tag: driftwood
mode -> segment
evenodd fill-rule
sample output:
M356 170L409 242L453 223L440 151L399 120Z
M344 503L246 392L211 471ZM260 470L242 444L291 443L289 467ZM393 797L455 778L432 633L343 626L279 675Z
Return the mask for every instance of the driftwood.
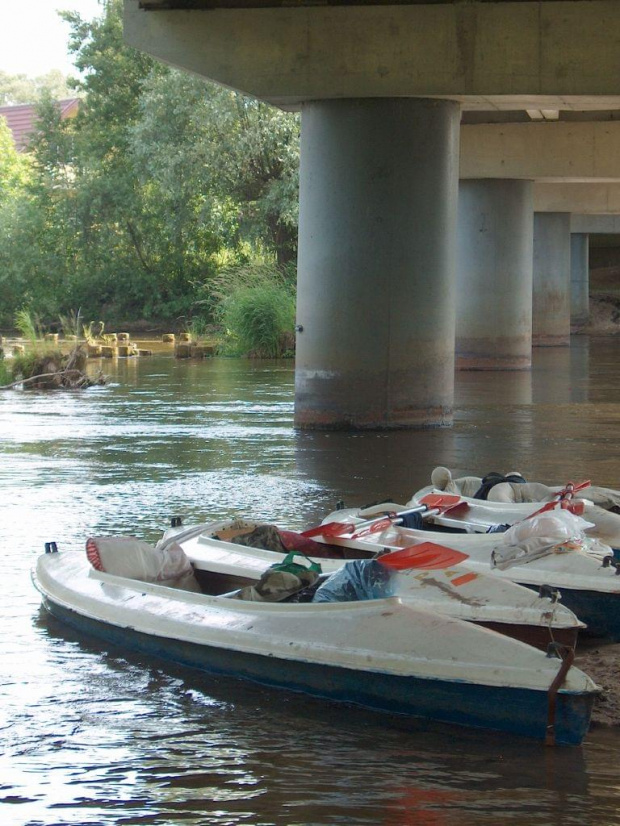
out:
M102 385L108 381L101 371L92 379L83 371L86 364L86 355L82 347L76 347L66 357L59 353L43 355L35 362L32 375L21 378L7 385L0 386L0 390L12 389L21 385L29 388L44 389L83 389L96 385Z
M96 385L102 385L107 383L107 378L101 373L97 374L93 380L78 370L62 370L48 373L39 374L26 378L20 379L8 385L0 386L0 390L12 389L21 385L38 382L42 380L50 380L50 382L58 380L54 387L60 389L81 389ZM52 389L51 383L46 385L47 389Z

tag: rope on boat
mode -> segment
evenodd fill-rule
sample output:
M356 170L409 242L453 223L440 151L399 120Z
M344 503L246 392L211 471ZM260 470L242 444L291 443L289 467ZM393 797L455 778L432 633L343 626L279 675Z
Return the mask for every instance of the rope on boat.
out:
M562 661L559 669L548 691L548 715L545 741L545 745L552 746L556 745L555 730L555 725L557 705L557 695L561 687L564 683L568 672L574 661L575 653L574 649L567 646L563 646L553 643L549 648L554 651L561 657Z

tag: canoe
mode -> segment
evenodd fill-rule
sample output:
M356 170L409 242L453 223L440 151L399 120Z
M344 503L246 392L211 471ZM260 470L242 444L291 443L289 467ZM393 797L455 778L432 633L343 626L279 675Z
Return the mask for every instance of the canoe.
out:
M382 600L339 603L269 603L247 602L220 595L187 591L95 570L81 552L52 552L40 556L32 575L47 611L79 632L195 668L382 711L530 737L559 744L578 745L588 730L593 702L599 690L595 683L568 660L549 657L535 648L483 628L405 604L398 597Z
M478 567L473 571L467 560L442 569L426 570L418 567L400 571L393 578L394 593L404 601L417 607L478 624L544 649L553 641L572 646L576 644L578 632L586 626L552 594L541 596L508 580L503 581ZM242 546L226 539L251 530L259 524L245 520L215 522L183 529L179 527L167 531L159 544L174 541L179 543L191 561L198 575L203 569L219 577L223 589L230 590L255 582L269 566L282 561L282 553L262 548ZM316 538L320 546L311 558L320 563L325 573L332 573L341 567L345 559L368 558L383 550L402 548L398 542L359 540L344 538L323 539L319 534Z
M474 570L538 590L551 587L560 591L562 603L576 614L586 625L588 634L609 638L616 641L620 640L620 578L614 565L605 565L605 554L600 552L590 553L577 550L565 553L555 553L503 570L491 567L492 554L502 535L461 532L468 527L454 511L449 511L444 517L436 516L424 521L424 529L391 526L383 533L375 534L374 541L408 546L423 542L439 542L468 554L467 564ZM362 522L387 511L397 513L409 507L390 502L363 509L348 509L335 511L326 517L325 522L341 521ZM475 510L476 520L482 519L480 512Z
M511 473L507 475L492 473L485 476L468 476L453 478L452 473L448 468L440 466L434 469L431 475L431 481L433 489L474 498L479 501L524 503L549 502L566 492L569 484L572 488L569 494L577 500L584 499L603 509L620 513L620 491L595 485L588 481L558 485L551 485L527 480L519 473Z
M485 501L460 495L461 506L431 520L446 525L459 526L472 532L486 532L489 527L499 524L513 524L533 514L550 503L546 501L532 502L505 502ZM584 498L576 498L577 503L581 506L580 513L584 519L592 523L594 527L587 529L587 535L608 544L612 549L620 549L620 514L604 509ZM443 494L444 492L431 486L427 486L416 492L405 507L411 507L419 503L430 494ZM587 494L587 488L579 493Z

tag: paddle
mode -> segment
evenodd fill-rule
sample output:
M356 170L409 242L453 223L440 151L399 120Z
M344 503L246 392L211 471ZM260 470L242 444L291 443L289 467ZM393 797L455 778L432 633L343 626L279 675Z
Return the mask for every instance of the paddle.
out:
M424 542L417 545L407 547L375 558L379 563L395 570L403 570L418 568L430 570L450 567L468 559L468 555L459 551L431 542Z
M427 516L444 513L466 503L462 500L460 496L448 494L429 494L422 499L420 504L410 509L381 516L358 523L332 522L320 525L302 532L301 535L307 537L321 536L328 537L346 537L358 539L371 534L382 532L409 514L421 513Z
M585 508L585 503L582 501L572 501L576 492L589 487L592 481L588 480L577 484L570 482L560 491L554 495L554 499L544 505L540 509L529 515L523 520L532 518L543 513L553 510L559 505L561 509L566 509L576 515L583 515Z

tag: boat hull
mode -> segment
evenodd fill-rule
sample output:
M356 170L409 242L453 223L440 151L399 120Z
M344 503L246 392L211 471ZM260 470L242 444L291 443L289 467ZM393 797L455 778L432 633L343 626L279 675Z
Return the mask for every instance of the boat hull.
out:
M480 626L520 641L544 651L548 649L551 641L574 649L577 644L579 633L585 633L584 629L574 628L553 628L523 624L522 625L497 622L475 622Z
M283 659L143 633L129 627L120 627L79 613L43 595L43 606L60 621L78 631L109 643L210 673L248 680L267 686L299 692L326 699L360 706L383 712L496 731L543 740L547 734L549 698L547 692L511 687L485 685L359 670L326 664ZM586 734L595 697L593 692L577 693L560 691L556 697L555 726L555 743L559 745L579 745Z
M620 642L620 593L608 593L586 590L569 589L561 587L562 603L572 611L586 624L586 628L581 630L581 634L592 637L604 638L614 642ZM537 590L537 586L522 583L533 590Z

